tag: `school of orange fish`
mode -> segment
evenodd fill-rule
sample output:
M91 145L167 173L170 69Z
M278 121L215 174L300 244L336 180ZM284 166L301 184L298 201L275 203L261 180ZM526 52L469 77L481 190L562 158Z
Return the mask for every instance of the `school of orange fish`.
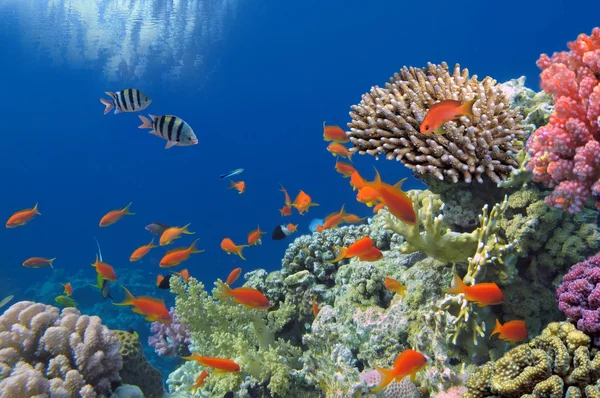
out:
M413 226L417 221L411 198L401 189L403 180L393 185L383 182L377 170L373 181L368 181L350 164L338 159L347 158L350 162L352 154L344 144L349 142L346 132L338 126L323 123L323 136L326 141L331 141L327 148L336 158L335 169L346 178L357 193L356 200L370 207L376 212L385 206L398 220ZM214 297L221 300L228 298L250 309L267 310L271 307L268 298L257 289L247 287L231 288L241 274L242 268L236 268L230 273L225 282L217 281L218 291ZM398 381L408 376L414 381L416 374L427 365L427 358L422 354L408 348L397 356L391 369L377 368L382 380L371 391L380 391L394 380ZM420 128L422 134L434 133L443 134L442 124L463 115L472 116L473 100L463 104L457 101L449 100L432 105ZM503 293L495 283L478 283L468 287L455 273L451 286L444 292L454 294L462 294L465 300L484 306L500 304L503 300ZM142 315L150 322L168 323L172 320L163 300L148 296L134 296L122 285L125 295L124 301L112 304L119 306L133 306L132 311ZM153 222L145 228L159 238L158 246L154 244L154 237L149 243L134 250L130 257L131 262L138 261L155 248L168 245L185 234L195 234L188 230L190 223L180 228ZM330 263L353 258L368 262L380 260L383 256L370 237L365 236L347 247L336 247L337 255ZM151 102L140 90L128 89L110 95L113 100L100 100L107 107L105 114L113 107L119 112L132 112L143 109ZM497 320L490 337L498 333L499 338L512 344L527 339L526 321L514 320L502 324ZM293 202L284 186L280 184L284 197L284 206L279 210L282 216L291 216L293 207L302 215L318 204L313 202L311 197L301 190ZM158 263L160 268L174 267L188 260L190 256L204 251L196 248L197 239L188 247L169 250ZM240 372L240 367L232 359L204 357L197 353L183 359L196 361L203 366L221 372ZM219 246L225 253L238 255L244 261L242 250L247 247L261 244L261 236L265 233L259 227L248 233L247 244L236 245L230 238L224 238ZM345 223L360 223L365 219L345 212L343 205L339 212L330 213L317 228L318 233ZM102 287L104 282L117 282L115 269L97 256L93 265L97 273L98 288ZM23 226L40 214L37 203L33 208L17 211L6 222L6 228ZM99 227L107 227L114 224L126 215L135 215L130 210L131 203L122 209L111 210L102 217L99 223ZM168 148L178 144L172 137L175 116L159 116L152 119L171 121L172 126L151 125L162 134L154 134L169 140ZM48 265L53 268L54 258L32 257L23 262L23 267L36 268ZM386 276L384 284L387 289L403 297L408 289L399 281ZM209 374L205 368L191 387L194 391L202 387ZM171 275L165 276L158 274L156 284L157 288L168 289ZM231 181L230 188L243 195L246 188L245 181ZM280 225L284 237L296 231L297 224ZM172 274L180 277L187 283L190 276L187 268ZM65 296L71 296L73 291L72 285L68 282L63 284ZM318 303L313 299L312 308L315 318L319 312Z

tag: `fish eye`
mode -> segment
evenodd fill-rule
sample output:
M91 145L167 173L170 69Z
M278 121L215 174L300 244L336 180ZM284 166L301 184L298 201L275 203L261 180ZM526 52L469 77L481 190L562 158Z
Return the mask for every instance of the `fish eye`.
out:
M430 126L429 128L429 125L426 125L425 128L425 130L429 130Z

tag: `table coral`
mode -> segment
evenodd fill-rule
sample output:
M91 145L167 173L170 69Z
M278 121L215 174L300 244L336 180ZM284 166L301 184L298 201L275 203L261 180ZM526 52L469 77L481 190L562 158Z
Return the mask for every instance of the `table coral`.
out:
M543 90L554 95L555 111L551 116L548 125L541 127L528 139L527 148L532 157L527 167L533 174L533 180L555 189L545 200L546 204L574 213L581 211L585 203L590 196L600 197L600 109L600 28L594 28L590 37L582 33L575 41L568 43L569 51L555 53L552 57L542 54L536 63L541 70L541 86Z

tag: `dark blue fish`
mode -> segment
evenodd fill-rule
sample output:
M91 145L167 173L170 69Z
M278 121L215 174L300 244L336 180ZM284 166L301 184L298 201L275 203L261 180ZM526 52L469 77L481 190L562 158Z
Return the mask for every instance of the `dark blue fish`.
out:
M223 179L231 177L242 173L245 170L242 168L240 168L235 170L228 172L230 173L222 174L221 173L220 178Z

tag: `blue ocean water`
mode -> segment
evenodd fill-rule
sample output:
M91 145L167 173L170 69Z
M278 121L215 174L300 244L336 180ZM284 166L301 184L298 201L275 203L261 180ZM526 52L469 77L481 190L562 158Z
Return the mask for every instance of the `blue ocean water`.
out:
M372 211L354 200L355 193L333 168L335 162L322 138L322 123L345 125L349 120L348 111L372 85L383 85L402 65L424 66L427 61L459 63L481 77L489 75L501 81L525 75L532 89L538 86L538 70L534 64L540 53L564 50L567 42L598 24L594 13L581 11L582 6L567 1L441 2L362 1L190 0L173 1L129 0L0 0L0 48L2 140L0 163L4 193L0 199L0 212L6 220L15 211L38 204L41 215L22 228L0 230L2 242L0 292L15 295L15 300L33 300L32 293L49 279L57 282L44 290L48 304L77 271L94 279L92 264L96 251L95 236L100 241L106 261L114 266L117 274L137 271L134 295L157 295L173 302L170 294L153 288L163 249L156 249L141 262L129 263L131 251L152 238L143 227L153 221L179 226L189 223L196 234L179 240L184 246L199 238L198 247L207 250L179 266L210 286L216 278L225 278L232 268L276 270L290 240L272 241L269 236L275 225L291 222L299 224L299 232L306 233L310 221L339 209L345 202L347 211L368 217ZM105 91L117 91L131 86L141 89L154 100L144 114L176 114L188 122L198 135L199 145L164 150L165 141L138 129L138 114L102 115L103 107L98 100ZM279 182L294 196L301 188L320 204L304 216L280 217L278 209L284 205ZM218 245L225 236L244 244L248 233L258 225L268 233L261 246L244 249L246 261L223 252ZM375 164L385 178L394 181L411 174L399 163L355 156L355 167L369 175ZM98 226L99 219L110 210L124 207L131 201L134 215L104 229ZM91 304L113 307L88 286L74 285L76 298L91 312ZM219 179L219 174L241 167L247 188L242 196L227 188L228 182ZM20 263L32 256L56 257L55 268L25 269ZM421 186L412 178L403 186L409 189ZM111 315L128 310L109 308ZM113 288L116 300L122 293ZM113 327L126 327L115 320Z

